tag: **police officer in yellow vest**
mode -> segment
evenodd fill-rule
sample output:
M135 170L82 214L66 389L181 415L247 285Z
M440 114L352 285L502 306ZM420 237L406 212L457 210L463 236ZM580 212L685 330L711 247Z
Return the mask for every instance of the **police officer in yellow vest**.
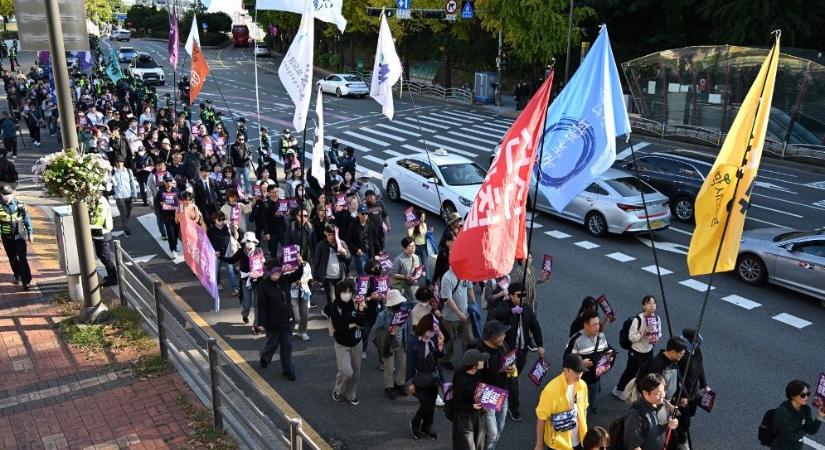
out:
M27 259L27 247L26 242L32 242L33 236L33 231L31 219L23 204L15 198L13 188L7 185L0 187L0 237L13 272L15 284L22 282L23 290L29 290L32 279L31 271Z
M90 225L92 237L96 254L105 268L106 272L106 277L103 284L105 286L109 286L117 284L117 277L114 260L114 256L111 232L113 228L113 219L111 209L107 199L101 192L97 200L90 205Z

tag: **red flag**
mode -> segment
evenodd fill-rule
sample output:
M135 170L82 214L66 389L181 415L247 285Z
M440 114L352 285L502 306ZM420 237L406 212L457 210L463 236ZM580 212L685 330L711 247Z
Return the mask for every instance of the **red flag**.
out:
M195 99L203 87L209 72L209 68L205 58L202 52L198 41L194 40L192 44L191 64L190 85L190 104L194 104Z
M526 253L526 240L525 225L527 196L540 139L543 134L553 76L553 71L538 90L503 139L502 144L478 193L450 253L450 265L459 279L473 281L481 281L503 276L511 271L515 258L523 258Z

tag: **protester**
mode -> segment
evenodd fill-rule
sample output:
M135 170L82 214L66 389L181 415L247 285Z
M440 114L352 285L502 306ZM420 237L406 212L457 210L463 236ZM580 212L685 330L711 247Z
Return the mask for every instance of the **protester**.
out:
M225 266L233 295L239 295L239 290L238 275L236 274L234 265L225 261L220 257L233 256L240 246L237 240L239 238L237 225L228 225L225 214L219 211L212 214L212 223L208 226L207 235L216 255L216 283L220 289L224 289L221 283L221 268Z
M111 209L107 198L100 193L91 206L89 212L89 216L91 235L96 255L105 268L106 274L103 284L105 286L110 286L118 283L117 272L115 266L115 259L112 240L113 219Z
M340 401L343 395L352 405L357 406L360 402L357 393L358 383L360 375L362 346L360 344L362 337L362 329L365 320L364 313L365 306L364 302L354 302L355 286L352 280L344 279L335 284L334 299L330 309L330 319L333 330L334 344L336 363L338 370L332 396L335 401Z
M253 232L246 232L241 241L242 246L231 256L220 258L227 263L239 263L241 291L240 289L241 310L242 320L245 325L249 323L248 317L251 309L254 308L254 318L252 327L252 331L255 335L260 332L257 301L257 286L259 281L263 276L265 258L261 249L256 246L260 243Z
M452 401L455 411L455 416L452 420L452 436L453 450L484 450L484 418L481 404L476 397L476 390L480 381L480 373L489 359L489 354L482 353L475 349L469 349L464 353L460 370L455 372L452 383Z
M308 323L311 292L309 284L312 279L311 267L309 262L305 261L301 264L303 268L303 273L300 279L292 283L290 290L290 295L292 304L293 318L295 325L293 329L293 336L299 338L303 341L311 340L308 333Z
M405 386L406 366L406 338L407 332L406 327L407 321L403 318L409 312L401 309L406 300L397 289L390 289L387 294L385 308L378 314L374 323L375 341L383 366L385 395L391 400L395 400L397 396L406 396ZM365 333L367 339L369 334Z
M159 206L159 218L163 226L163 230L162 235L165 235L168 241L169 249L172 254L172 259L177 258L178 229L175 220L175 215L179 205L178 191L174 186L174 179L171 174L166 173L163 178L163 184L161 189L159 189L155 197L154 203Z
M660 375L652 373L643 377L636 385L642 397L634 402L623 418L623 448L645 450L662 450L665 446L668 429L673 430L678 427L678 419L669 416L673 408L666 400L665 379ZM614 439L621 439L617 435Z
M419 272L416 276L416 270L423 270L422 264L416 251L416 245L412 238L406 237L401 240L402 251L394 260L390 271L391 283L391 287L398 290L407 300L407 303L412 306L415 293L418 288L418 281L423 274L423 271Z
M459 280L450 268L441 279L440 288L441 301L443 305L441 326L445 340L445 348L443 356L440 362L444 367L449 369L453 368L452 358L456 342L460 342L462 355L469 346L472 340L472 326L468 316L468 306L470 302L475 302L474 292L470 283L465 280Z
M597 312L590 310L582 313L583 328L569 339L565 350L565 354L572 353L577 354L582 357L584 366L587 370L584 374L582 378L588 385L589 412L594 414L597 413L597 398L600 391L600 375L596 373L596 366L602 355L609 347L606 337L600 330L600 320Z
M806 382L799 380L792 380L786 386L785 390L786 400L776 408L772 424L772 430L775 435L770 447L771 450L803 450L803 438L807 435L813 435L817 433L825 419L825 406L820 402L814 405L817 409L815 418L812 407L807 404L812 394L809 386Z
M427 215L424 210L416 208L415 213L418 223L407 229L407 233L408 237L412 238L415 245L415 252L423 266L425 275L430 275L430 270L428 269L429 257L428 247L432 238L428 224L426 222Z
M650 362L640 368L636 378L638 380L644 378L647 374L654 373L662 376L666 382L666 399L675 403L675 398L679 389L683 374L679 372L679 362L685 355L687 344L684 338L677 336L668 339L665 349L660 351ZM679 406L687 406L687 401L684 397L679 400Z
M435 441L439 436L432 429L436 404L441 376L438 365L438 360L443 352L444 340L443 334L436 332L434 318L431 314L421 318L415 328L416 338L409 342L407 348L406 377L409 393L415 396L419 402L419 406L410 423L411 432L414 439L428 438Z
M581 379L583 373L587 371L582 359L578 354L569 353L564 355L562 365L562 373L550 381L541 392L536 411L537 416L535 450L541 450L548 448L555 450L571 450L580 448L588 430L587 423L587 411L589 404L587 384Z
M682 337L685 341L687 346L687 354L679 361L679 369L684 385L684 396L688 402L686 407L679 407L679 426L676 431L676 439L671 439L674 444L683 448L677 450L689 450L691 419L695 414L700 401L700 396L706 393L710 390L708 386L705 373L701 346L703 341L702 336L698 335L694 328L685 328L682 332Z
M608 433L604 428L599 427L589 428L582 443L582 450L605 450L610 448L611 439Z
M33 242L34 233L31 218L24 204L16 199L15 193L11 186L5 185L0 188L0 237L6 254L11 266L15 284L22 283L23 290L29 290L32 282L32 276L27 257L27 243Z
M377 291L377 277L381 275L382 271L380 264L376 259L372 259L367 262L365 272L369 279L366 293L363 300L366 302L365 315L365 320L362 343L363 350L362 359L366 359L367 352L370 334L380 315L386 306L384 300ZM379 356L379 368L384 371L384 363L383 356Z
M280 360L284 376L292 382L296 379L295 371L292 362L292 328L290 324L292 320L292 309L290 295L290 285L299 280L303 274L303 259L298 255L298 269L288 274L282 274L282 268L271 261L267 266L267 276L263 277L258 286L257 292L259 323L266 331L266 341L261 351L260 362L262 368L267 368L275 352L280 347Z
M542 284L548 281L550 276L547 272L542 272L541 277L536 280L535 272L533 265L533 261L532 254L528 254L526 259L519 259L510 276L511 281L523 283L525 294L523 301L524 306L531 308L534 314L538 317L538 307L536 293L537 285Z
M510 351L506 345L505 338L510 326L493 319L485 323L483 333L483 339L475 349L490 355L489 362L481 372L481 382L503 389L507 389L508 383L508 378L516 375L515 364L505 365L507 355ZM485 449L494 450L503 431L508 411L508 400L505 399L500 411L485 410Z
M335 287L346 275L345 265L351 258L351 254L346 245L338 239L336 229L334 225L328 224L324 230L325 240L321 242L316 246L312 262L312 273L314 278L317 282L322 283L326 297L326 303L323 309L324 314L329 318L335 294Z
M355 265L356 273L360 276L364 276L366 262L377 254L376 249L379 243L378 231L373 222L369 220L369 215L367 205L362 205L358 207L357 220L349 224L344 240L353 254L353 258Z
M121 221L121 227L125 235L130 237L129 221L132 209L133 199L137 197L137 182L131 170L125 167L123 158L118 157L112 173L113 193Z
M626 367L613 391L613 395L624 401L624 391L628 382L635 377L640 367L650 362L653 357L653 349L655 345L661 338L661 321L656 312L657 303L655 297L648 295L642 298L642 312L633 318L628 331L628 338L631 343L631 347L628 351L628 358Z

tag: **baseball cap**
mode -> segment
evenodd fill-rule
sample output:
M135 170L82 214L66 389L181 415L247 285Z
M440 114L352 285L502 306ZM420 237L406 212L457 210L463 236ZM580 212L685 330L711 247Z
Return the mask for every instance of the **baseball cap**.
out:
M483 330L483 338L486 340L495 337L499 335L504 334L510 329L509 325L502 324L499 320L490 320L485 323Z
M368 208L367 206L362 204L363 205L359 205L357 212L360 214L366 213L368 212Z
M485 362L489 360L489 353L483 353L476 349L468 349L464 354L462 358L462 365L465 367L472 367L480 361L485 361Z

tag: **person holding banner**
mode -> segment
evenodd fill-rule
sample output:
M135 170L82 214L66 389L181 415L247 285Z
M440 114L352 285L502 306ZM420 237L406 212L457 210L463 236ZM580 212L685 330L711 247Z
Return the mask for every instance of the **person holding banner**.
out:
M351 254L345 243L340 240L336 227L328 223L324 230L325 240L321 242L316 246L312 261L312 273L315 280L323 285L327 301L323 309L323 313L330 318L334 297L335 287L346 275L346 265L351 259Z
M628 338L631 343L631 347L628 351L628 358L626 367L613 391L613 395L624 401L623 393L628 382L635 376L640 367L650 362L653 358L653 349L655 345L661 337L661 333L653 334L648 334L648 323L662 323L656 313L657 302L655 297L651 295L646 295L642 300L642 312L633 318L628 333Z
M295 371L292 362L292 327L290 323L294 320L290 295L290 288L291 284L300 280L303 274L303 258L298 254L298 269L288 274L282 274L282 268L272 260L266 263L267 272L258 285L257 290L259 324L266 330L266 340L260 354L260 363L262 368L266 368L270 363L275 352L280 346L280 360L284 376L292 382L296 379Z
M555 450L567 450L580 449L587 432L587 410L589 405L588 390L587 384L582 380L582 376L587 370L581 357L577 354L569 353L563 356L562 373L548 383L541 392L536 411L537 420L536 425L536 439L534 450L543 450L547 448Z
M243 323L248 325L250 309L254 308L254 319L252 328L252 332L256 334L260 332L257 301L257 286L259 281L264 275L265 257L262 250L256 246L260 243L253 232L245 232L241 242L242 246L232 255L228 257L219 257L219 259L232 264L239 263L241 290L241 310Z
M481 382L505 390L507 389L509 377L517 376L517 371L513 354L506 344L505 339L510 326L492 318L484 324L483 339L475 348L481 352L490 355L489 362L481 372ZM485 410L485 450L495 450L498 441L504 428L509 407L509 400L505 399L500 411Z
M240 198L239 191L234 188L228 188L226 192L226 202L220 209L228 219L231 224L237 225L241 233L245 233L247 230L247 220L252 211L252 206L248 203L241 203Z
M189 191L184 191L179 195L180 204L175 216L175 223L179 225L183 219L184 215L199 225L201 228L206 229L206 223L199 209L193 202L193 194Z

